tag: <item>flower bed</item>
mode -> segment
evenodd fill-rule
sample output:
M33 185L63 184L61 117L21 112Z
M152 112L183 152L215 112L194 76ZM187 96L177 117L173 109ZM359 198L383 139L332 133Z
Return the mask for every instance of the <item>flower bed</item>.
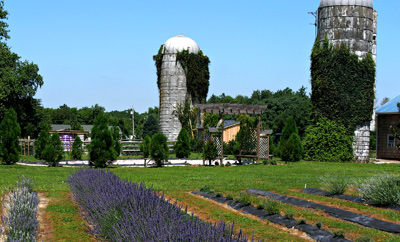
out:
M33 190L33 183L32 179L22 176L15 189L11 191L6 195L2 204L4 216L1 217L0 234L5 234L7 238L7 241L36 241L37 229L39 225L36 217L37 211L37 205L39 204L39 200Z
M111 172L107 171L90 169L82 169L69 176L68 182L74 198L83 211L82 215L88 222L91 226L91 231L99 237L112 241L247 241L246 237L241 233L235 235L233 231L233 226L228 226L222 222L216 224L208 223L188 214L175 204L173 205L166 201L163 196L145 188L144 184L137 184L132 182L121 180L118 176Z

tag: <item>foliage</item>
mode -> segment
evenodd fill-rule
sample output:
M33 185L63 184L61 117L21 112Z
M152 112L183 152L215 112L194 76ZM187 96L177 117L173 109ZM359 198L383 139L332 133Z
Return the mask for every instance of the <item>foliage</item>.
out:
M160 167L164 164L163 163L168 161L169 155L169 149L167 143L167 138L164 134L160 133L155 133L157 134L154 134L151 140L150 147L150 155L152 159L156 162L156 167Z
M191 100L187 98L186 98L183 104L181 103L176 106L174 111L173 112L174 114L178 119L182 127L182 128L186 129L191 138L195 138L195 133L192 131L196 129L198 111L197 107L191 107Z
M400 188L398 183L400 179L398 175L391 174L387 173L380 174L380 175L368 178L361 182L360 187L360 191L361 197L367 201L375 203L379 205L392 205L396 204L400 202Z
M43 159L47 162L48 165L53 167L57 167L59 163L63 158L64 151L64 147L63 147L59 136L58 133L53 133L50 137L50 138L43 151L41 155Z
M239 144L234 138L227 143L224 142L223 147L224 154L229 155L234 155L239 153Z
M279 210L280 204L280 203L274 200L266 199L264 205L264 209L269 215L278 214L280 213L280 208Z
M217 147L212 139L210 139L206 144L204 147L203 157L204 159L209 161L209 165L211 166L212 165L212 161L216 159L218 155L218 151Z
M253 133L257 126L257 119L253 118L246 114L240 114L236 117L240 124L240 129L238 133L236 135L236 141L239 145L240 149L248 151L253 151L256 147L256 143L254 139L253 138Z
M196 138L194 138L190 140L190 141L191 152L198 153L202 153L203 151L204 146L204 142L203 140Z
M15 111L11 108L6 113L4 118L0 124L0 154L1 164L13 164L19 161L19 156L21 151L21 147L18 140L21 134L21 130L19 125L17 121L17 115Z
M188 158L190 155L191 151L190 142L190 138L188 132L187 133L186 129L182 128L177 138L177 141L174 147L174 150L177 158Z
M206 130L209 127L215 127L217 126L220 119L220 115L219 114L215 114L207 113L204 115L203 122L203 126Z
M36 217L39 200L36 195L32 190L32 184L31 179L25 176L22 176L16 187L6 195L2 206L5 211L5 215L0 221L0 234L7 234L7 241L36 241L37 229L40 226ZM7 230L2 231L3 227Z
M150 149L151 139L149 135L147 135L144 139L142 143L141 141L139 148L143 155L143 158L148 158L150 153Z
M301 142L300 137L298 134L298 130L294 119L293 118L289 118L286 123L285 127L283 130L282 135L280 138L279 148L280 156L284 161L288 161L292 162L301 160L303 150Z
M352 136L348 135L345 128L333 121L331 121L326 118L320 118L314 125L310 125L307 129L305 138L303 140L304 158L305 160L320 161L343 162L351 161L353 158L353 148L352 146L353 140Z
M127 241L248 241L241 233L237 235L233 232L233 226L228 226L222 222L216 224L208 223L188 214L179 206L171 204L165 199L163 195L153 192L151 189L145 188L144 184L138 184L128 181L121 180L118 176L110 172L99 170L87 169L78 171L68 177L68 183L75 200L85 212L84 215L91 226L90 227L93 232L110 241L120 241L122 237Z
M72 147L71 155L73 159L77 160L81 160L84 152L83 146L83 143L79 136L77 136L74 141Z
M115 160L119 155L115 149L115 142L112 131L108 127L108 119L104 114L100 114L96 119L91 131L91 138L92 138L91 142L88 146L89 154L89 165L97 167L106 167L108 163Z
M356 126L372 119L375 99L375 63L371 54L361 60L356 54L352 54L349 48L343 44L338 48L334 48L326 37L323 43L317 38L314 45L311 56L311 77L312 93L311 98L315 111L317 117L321 115L342 125L346 128L349 134L352 134Z
M392 125L390 128L395 137L398 140L397 145L397 146L400 150L400 115L399 118L399 123L397 125L397 129L396 127ZM400 103L397 104L399 111L400 114Z
M322 229L322 223L323 222L319 221L315 223L315 227L319 229Z
M121 154L122 148L122 144L121 146L120 139L121 139L119 127L118 127L115 122L114 124L111 128L111 132L113 140L113 146L115 151L117 155L117 157Z
M149 115L145 122L144 121L143 132L143 137L148 136L146 135L152 136L158 132L159 130L159 125L156 119L153 115Z
M340 174L336 172L332 174L328 173L323 176L322 175L319 179L321 183L321 188L329 192L334 195L339 194L344 194L345 191L349 184L349 180L345 173Z
M8 35L9 31L7 28L8 28L8 24L4 21L2 20L7 19L8 19L8 11L6 10L4 10L4 1L0 1L0 36L0 40L7 39L8 39L11 37Z
M35 158L43 160L44 158L42 154L45 149L47 144L49 143L50 138L50 134L49 132L50 128L47 123L42 123L41 128L40 134L35 142L34 147L35 145Z
M360 236L362 237L358 237L355 241L356 242L374 242L374 240L368 236Z

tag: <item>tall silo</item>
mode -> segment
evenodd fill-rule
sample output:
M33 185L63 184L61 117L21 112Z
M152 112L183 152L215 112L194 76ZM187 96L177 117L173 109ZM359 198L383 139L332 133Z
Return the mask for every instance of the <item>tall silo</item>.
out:
M161 70L158 76L158 83L160 98L159 114L160 130L168 139L170 141L176 140L181 129L181 125L178 119L174 114L177 105L182 104L187 99L191 99L191 96L187 88L187 80L184 69L179 61L177 61L177 53L187 49L191 53L198 54L200 51L199 47L195 41L182 35L178 35L169 39L162 45L160 50L162 55L162 59Z
M322 41L327 37L334 46L340 46L342 43L348 46L350 50L359 56L359 58L364 58L367 53L371 53L376 63L376 57L377 13L373 8L373 0L321 0L318 10L318 38ZM357 126L354 137L354 154L359 160L366 161L369 157L369 144L370 130L374 128L375 111L373 117L373 122L366 122Z

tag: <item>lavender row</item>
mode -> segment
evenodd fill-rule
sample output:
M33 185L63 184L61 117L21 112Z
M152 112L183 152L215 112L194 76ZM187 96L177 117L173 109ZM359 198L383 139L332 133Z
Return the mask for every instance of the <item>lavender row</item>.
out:
M36 217L39 200L33 190L33 183L32 179L22 176L15 188L6 195L2 204L4 214L1 218L0 230L0 234L5 235L7 242L21 241L32 242L36 241L37 229L39 225L38 221Z
M196 217L189 215L175 204L171 204L161 195L151 191L142 184L138 184L120 179L117 175L108 171L89 169L82 169L69 176L68 182L74 198L84 211L82 215L88 222L93 233L102 238L111 241L201 241L218 241L222 242L227 241L247 241L246 236L241 233L235 235L233 231L233 225L229 226L222 222L214 224L202 221Z

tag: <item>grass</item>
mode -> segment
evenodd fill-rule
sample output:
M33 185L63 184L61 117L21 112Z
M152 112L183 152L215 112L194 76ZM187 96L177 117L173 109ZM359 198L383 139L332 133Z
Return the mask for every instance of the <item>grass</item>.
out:
M257 238L268 239L268 241L304 241L263 222L246 217L211 202L189 194L189 191L197 190L207 185L216 192L235 197L248 188L253 188L267 190L302 198L358 210L359 212L391 221L400 221L400 214L391 210L373 208L360 204L319 196L301 193L294 190L306 187L320 187L319 177L332 171L341 172L346 171L346 175L352 178L362 178L369 177L382 172L399 173L398 166L389 164L385 165L346 163L329 163L307 162L303 161L286 165L273 166L253 165L230 167L194 167L142 168L126 168L116 167L110 169L122 178L136 182L145 182L147 186L161 192L196 211L196 214L201 214L210 221L218 221L222 219L228 223L235 221L235 228L242 228L250 237L253 232ZM51 216L54 232L54 241L67 241L72 240L93 241L93 237L87 235L85 223L78 215L78 210L68 197L68 188L65 181L68 175L76 169L68 167L57 168L43 167L32 167L16 165L11 166L0 166L0 196L16 183L20 174L24 174L34 179L35 183L35 190L45 192L50 199L50 203L47 209ZM282 215L288 211L292 212L295 220L304 219L310 224L321 221L325 230L344 230L347 238L354 240L363 235L369 236L376 241L400 241L400 237L387 233L345 222L328 216L320 211L312 210L283 204L278 206Z

